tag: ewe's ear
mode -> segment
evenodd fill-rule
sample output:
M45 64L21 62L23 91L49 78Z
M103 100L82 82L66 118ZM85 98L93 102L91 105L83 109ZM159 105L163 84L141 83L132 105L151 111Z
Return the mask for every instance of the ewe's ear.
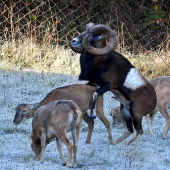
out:
M146 77L146 79L148 82L152 79L150 79Z
M32 139L30 135L27 135L27 138L31 140L32 140Z
M33 109L37 107L39 104L40 103L36 103L31 105L30 105L29 109Z

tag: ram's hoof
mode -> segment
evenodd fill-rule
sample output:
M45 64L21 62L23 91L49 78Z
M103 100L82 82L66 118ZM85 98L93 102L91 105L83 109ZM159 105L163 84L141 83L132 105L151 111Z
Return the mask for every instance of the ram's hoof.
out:
M96 116L92 115L90 116L90 120L92 120L96 119Z

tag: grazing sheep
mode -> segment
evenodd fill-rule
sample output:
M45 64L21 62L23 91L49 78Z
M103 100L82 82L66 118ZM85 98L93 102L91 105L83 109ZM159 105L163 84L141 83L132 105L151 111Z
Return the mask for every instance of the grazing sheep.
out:
M69 167L76 167L77 165L76 161L77 147L77 142L81 126L83 113L76 103L71 100L57 100L59 101L54 101L45 105L40 107L36 112L33 118L32 123L32 133L30 137L32 141L31 146L32 149L36 155L36 156L40 158L40 162L44 162L44 151L46 146L52 138L56 138L57 146L61 159L63 165L65 165ZM65 161L62 151L62 143L63 143L67 146L68 154L67 161ZM68 138L66 134L66 133L71 131L73 140L73 146L72 144ZM74 156L74 160L72 164L72 161L72 152Z
M76 84L74 85L66 86L57 88L48 93L45 97L40 103L34 104L19 104L16 108L16 113L13 122L17 125L22 122L28 119L33 117L36 111L39 107L44 105L52 101L57 100L63 100L61 99L72 100L78 104L84 114L83 113L83 117L84 121L88 124L88 133L86 141L86 143L90 143L94 125L94 121L90 120L86 110L90 109L92 106L92 97L93 93L97 90L97 88L93 86L80 84ZM114 143L111 130L110 123L106 118L104 114L103 107L103 95L101 95L98 99L96 103L96 111L98 118L102 121L106 128L108 132L109 137L111 144L115 144Z
M155 91L153 87L138 71L126 58L114 50L117 45L117 35L116 31L112 30L109 26L100 24L96 25L94 23L90 23L86 25L86 31L75 37L69 45L73 49L81 54L80 59L81 72L79 76L79 80L85 80L89 81L88 85L96 85L100 87L94 92L93 97L93 104L91 110L91 117L95 119L95 104L98 96L108 91L112 91L121 103L121 109L122 115L126 125L126 128L122 136L116 140L116 144L117 143L121 142L133 133L134 129L137 131L136 136L128 143L131 143L138 139L143 132L142 126L141 122L143 117L153 110L156 106L156 95Z
M155 109L151 112L145 116L147 121L149 134L153 135L152 124L154 117L158 110L166 120L166 124L162 135L163 139L165 139L170 128L170 116L167 109L168 109L168 105L170 102L170 76L161 76L163 77L158 77L151 80L150 81L150 82L154 88L156 92L157 100L157 104L156 109ZM120 122L122 119L122 117L120 111L120 106L113 108L111 112L112 113L110 113L114 120L116 120Z

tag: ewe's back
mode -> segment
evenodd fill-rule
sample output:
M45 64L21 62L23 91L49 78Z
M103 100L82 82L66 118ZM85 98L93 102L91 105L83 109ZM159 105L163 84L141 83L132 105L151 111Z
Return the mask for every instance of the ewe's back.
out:
M68 126L65 124L70 124L78 119L80 120L82 117L82 112L78 105L73 101L71 100L56 100L58 101L54 101L40 107L36 112L33 118L33 127L36 121L36 124L38 120L39 124L39 125L47 129L48 129L48 127L55 125L57 126L57 123L61 125L58 126Z

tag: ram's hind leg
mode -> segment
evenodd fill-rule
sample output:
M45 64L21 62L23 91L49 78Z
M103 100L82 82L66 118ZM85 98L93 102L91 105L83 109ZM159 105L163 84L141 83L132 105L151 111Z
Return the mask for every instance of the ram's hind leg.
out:
M134 112L133 111L131 115L132 115L133 124L136 131L136 136L130 140L128 144L131 144L135 142L143 133L142 124L142 120L143 116L142 115L144 114L139 113L141 114Z
M123 135L116 140L116 144L121 142L127 138L132 134L127 128L125 128L124 133Z
M133 129L132 120L130 114L129 108L125 107L122 105L121 106L121 114L122 114L125 125L125 127L124 134L116 140L116 143L120 143L121 142L127 138L133 133Z
M134 126L136 130L136 136L129 141L128 144L131 144L135 142L143 133L142 127L141 123L138 122L138 127L141 126L140 128L136 128L135 124Z

